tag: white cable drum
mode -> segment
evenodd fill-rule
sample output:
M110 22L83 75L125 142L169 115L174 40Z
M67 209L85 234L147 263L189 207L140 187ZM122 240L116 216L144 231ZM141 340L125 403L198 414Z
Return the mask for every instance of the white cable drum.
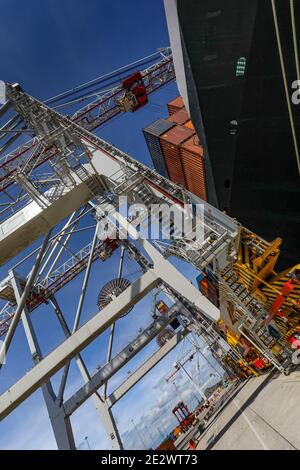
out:
M104 308L112 301L128 288L131 284L131 282L125 278L115 278L106 283L102 288L99 294L97 303L99 308L102 309ZM120 317L122 317L128 314L132 309L131 308Z

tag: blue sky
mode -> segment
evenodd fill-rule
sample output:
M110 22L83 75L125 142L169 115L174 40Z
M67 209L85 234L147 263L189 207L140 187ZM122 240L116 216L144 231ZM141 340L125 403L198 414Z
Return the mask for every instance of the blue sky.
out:
M41 99L45 99L78 84L85 82L154 52L158 48L169 44L162 0L46 0L40 1L2 0L0 7L0 78L10 82L19 82L27 92ZM150 425L157 416L161 416L161 422L154 426L162 428L172 425L171 406L178 398L163 378L179 354L176 349L116 406L114 412L127 447L136 446L137 437L130 421L133 415L138 426ZM103 126L99 131L99 135L150 166L151 162L142 134L141 129L156 119L167 115L166 103L178 95L175 82L151 96L149 104L137 113L124 115ZM40 392L37 392L0 424L0 448L55 448L55 443ZM77 445L83 448L84 437L88 435L93 448L109 448L109 443L95 413L91 403L87 402L72 418ZM19 326L7 360L7 366L1 371L0 388L2 392L32 366L31 359L21 326ZM119 350L137 334L139 328L151 322L150 310L151 302L148 298L135 309L132 314L118 322L115 351ZM93 269L82 320L86 320L97 311L96 298L100 288L109 279L117 275L117 256L104 266L99 261ZM32 316L34 324L41 339L44 355L64 339L48 307L40 307ZM82 280L82 274L57 295L58 301L67 313L67 320L71 326ZM107 338L105 334L82 354L93 372L96 366L105 362L105 347ZM111 390L125 379L129 370L133 370L156 349L156 342L152 343L111 381ZM191 402L194 398L194 390L179 376L178 384L186 401ZM69 394L82 382L75 368L71 366ZM8 268L17 260L13 260L0 269L1 278L6 275ZM209 370L203 362L203 380L207 375ZM188 273L193 281L196 271L189 269ZM148 432L147 445L152 444ZM53 383L58 384L59 373ZM146 436L148 431L143 428L142 433ZM24 433L24 421L27 429Z

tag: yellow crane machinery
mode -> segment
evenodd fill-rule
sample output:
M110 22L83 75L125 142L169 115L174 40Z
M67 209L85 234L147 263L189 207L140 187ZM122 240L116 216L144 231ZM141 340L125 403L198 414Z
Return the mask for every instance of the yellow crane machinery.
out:
M296 350L300 348L300 264L294 266L279 273L276 272L276 264L280 253L281 239L277 238L270 243L242 226L237 259L233 266L233 273L222 272L219 281L219 298L221 314L221 318L218 323L219 329L226 337L227 342L233 347L242 350L244 358L248 358L247 366L253 366L257 369L264 369L272 364L261 358L266 347L277 358L284 353L285 346ZM244 307L248 307L251 302L255 304L255 298L269 314L264 320L260 319L252 327L252 332L248 328L244 329ZM236 294L236 298L229 294L225 286L229 283ZM257 349L257 336L258 336L262 347ZM255 342L253 333L257 334Z

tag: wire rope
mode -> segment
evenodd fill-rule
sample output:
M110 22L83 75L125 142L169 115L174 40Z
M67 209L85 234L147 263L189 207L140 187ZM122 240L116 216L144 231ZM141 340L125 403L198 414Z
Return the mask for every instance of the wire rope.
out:
M295 152L298 170L300 175L300 159L298 146L295 128L293 116L291 106L287 80L285 67L283 54L281 41L279 28L278 21L277 12L275 0L271 0L273 16L274 25L276 34L277 45L278 49L281 68L287 104L292 134Z

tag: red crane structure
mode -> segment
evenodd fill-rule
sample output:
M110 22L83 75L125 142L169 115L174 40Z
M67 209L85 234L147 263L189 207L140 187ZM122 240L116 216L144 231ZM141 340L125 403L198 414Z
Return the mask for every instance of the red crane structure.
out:
M87 102L84 106L72 112L71 119L75 122L89 131L93 131L123 112L135 112L148 103L148 96L176 78L170 48L165 48L156 53L149 56L148 62L154 62L143 70L136 71L121 79L118 84L107 90L92 90L87 94L86 86L93 87L104 80L97 79L90 82L86 85L81 85L68 92L63 93L46 101L47 104L55 104L54 109L64 109L77 107L83 101ZM16 182L16 175L18 168L22 167L26 174L31 173L36 168L52 159L59 153L59 149L53 145L46 148L40 145L40 139L35 137L0 158L0 191L5 191L12 184ZM0 139L9 138L0 148L0 156L13 144L21 133L27 131L26 124L20 121L18 116L13 116L1 129ZM0 110L0 117L9 109L6 103ZM134 63L136 67L144 63L145 58ZM120 69L124 76L128 70L129 66Z
M193 421L194 417L194 415L189 411L187 406L183 402L179 402L176 406L172 411L172 412L177 419L179 423L180 428L185 432L191 425Z

